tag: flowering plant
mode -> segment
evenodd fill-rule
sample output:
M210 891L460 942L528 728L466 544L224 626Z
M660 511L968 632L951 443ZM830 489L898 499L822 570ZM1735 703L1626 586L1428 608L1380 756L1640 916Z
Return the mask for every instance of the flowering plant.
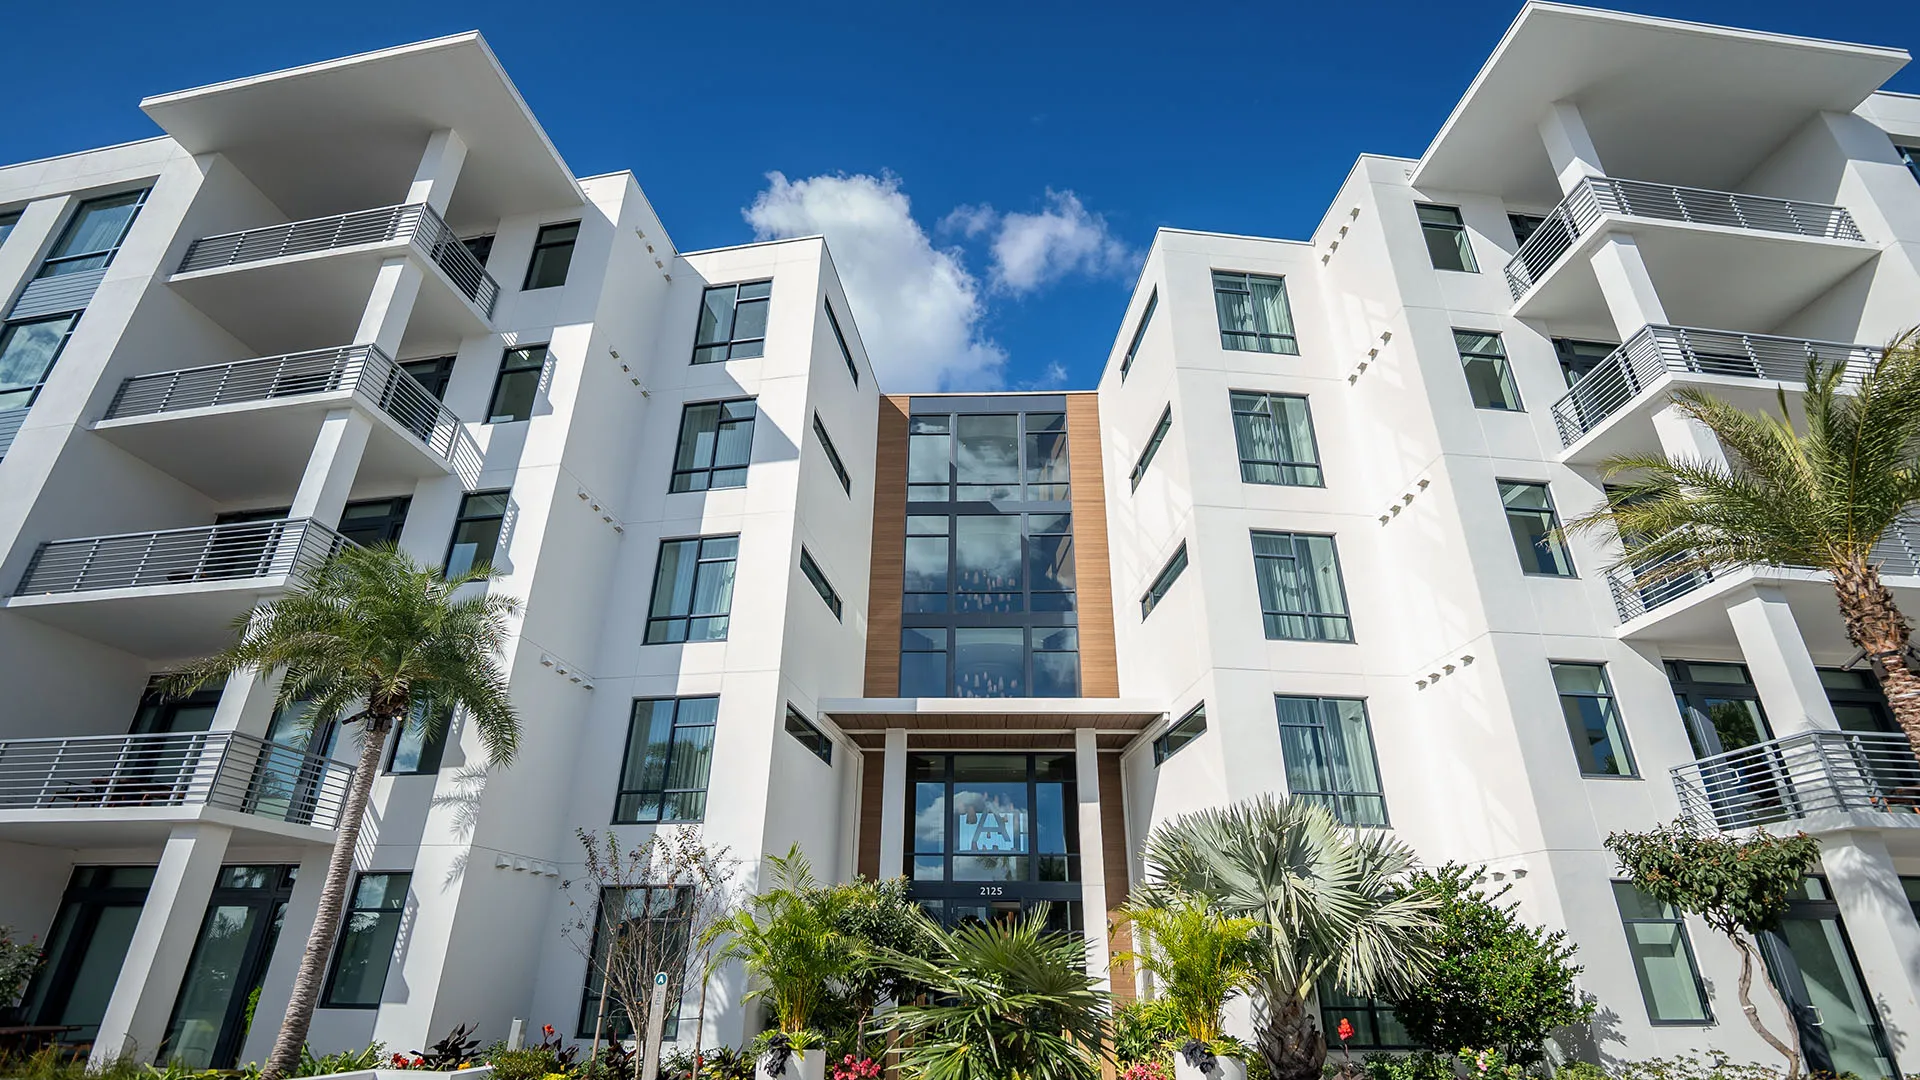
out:
M1121 1074L1121 1080L1172 1080L1170 1068L1165 1061L1144 1059L1136 1062L1126 1068Z
M389 1063L389 1067L395 1069L424 1069L427 1065L425 1058L417 1055L411 1057L397 1052L392 1054Z
M878 1080L882 1072L881 1065L869 1057L857 1057L848 1053L833 1067L832 1080Z

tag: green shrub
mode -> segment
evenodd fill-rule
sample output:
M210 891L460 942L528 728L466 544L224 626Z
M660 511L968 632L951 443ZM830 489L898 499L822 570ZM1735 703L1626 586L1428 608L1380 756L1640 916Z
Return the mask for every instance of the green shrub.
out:
M542 1047L505 1050L492 1057L491 1062L496 1080L541 1080L550 1074L561 1071L558 1057L552 1050Z
M1170 1062L1173 1047L1184 1041L1184 1032L1180 1014L1170 1003L1162 999L1134 1001L1115 1007L1112 1020L1113 1046L1116 1057L1122 1068L1137 1062L1149 1061Z
M1564 1063L1557 1067L1553 1075L1553 1080L1611 1080L1608 1073L1599 1066L1589 1062L1576 1060Z
M1368 1080L1456 1080L1455 1059L1451 1056L1444 1056L1427 1051L1419 1051L1405 1055L1373 1054L1365 1058L1364 1067Z
M1689 1053L1670 1058L1656 1058L1622 1063L1619 1070L1620 1080L1780 1080L1782 1073L1778 1069L1750 1063L1734 1063L1727 1054L1716 1050L1708 1052L1705 1057Z

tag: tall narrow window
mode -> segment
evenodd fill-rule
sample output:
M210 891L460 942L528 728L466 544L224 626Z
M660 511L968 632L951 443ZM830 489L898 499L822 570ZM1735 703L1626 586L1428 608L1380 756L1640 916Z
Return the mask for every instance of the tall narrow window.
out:
M142 190L93 199L81 203L39 268L36 278L45 278L102 269L109 266L146 199L148 191Z
M398 366L411 377L436 400L443 400L457 356L440 356L412 360L400 361Z
M474 566L493 563L498 553L498 546L509 504L510 491L473 492L463 497L455 523L446 563L445 574L451 578L465 573Z
M1615 881L1612 886L1649 1019L1653 1024L1701 1025L1713 1023L1700 979L1683 918L1670 907L1651 898L1629 882Z
M1189 743L1196 739L1207 730L1205 705L1203 701L1153 742L1154 765L1158 766Z
M566 283L579 231L579 221L541 226L538 232L523 287L528 290L562 286Z
M1455 207L1421 204L1416 204L1417 213L1432 265L1436 270L1478 273L1469 237L1459 210Z
M902 631L899 691L900 697L949 697L948 674L949 629L938 627L905 627Z
M792 704L787 704L784 726L787 733L798 741L823 762L831 764L833 743L830 738L796 709Z
M698 364L763 356L770 298L771 280L759 281L710 287L704 290L692 362Z
M746 486L756 414L755 399L743 399L687 405L684 409L670 488L670 492L692 492Z
M575 1037L584 1040L598 1036L608 1040L623 1040L634 1037L634 1025L614 996L604 991L602 982L610 948L616 940L624 942L624 954L634 958L636 970L667 972L674 995L664 1011L662 1038L676 1040L685 985L684 974L691 936L694 889L686 885L654 885L601 888Z
M842 600L808 551L802 547L799 565L802 573L834 615L837 621L842 618Z
M0 213L0 245L3 245L21 218L21 211Z
M1562 539L1548 484L1501 480L1498 485L1510 532L1523 572L1534 575L1573 577L1574 569Z
M1171 408L1169 404L1164 410L1140 455L1130 473L1130 490L1137 490L1140 482L1170 430L1171 422Z
M1582 775L1630 777L1637 774L1604 664L1551 662L1551 670Z
M1188 564L1187 544L1183 541L1152 582L1146 592L1141 598L1141 616L1143 620L1155 609L1184 571Z
M817 411L813 417L813 429L820 442L824 454L845 492L851 495L851 483L850 476L831 438Z
M508 349L504 352L488 412L488 423L506 423L530 420L548 357L548 347L543 344Z
M910 416L908 458L908 501L946 502L951 500L953 471L952 454L952 418L946 415Z
M1344 825L1386 827L1388 820L1365 702L1360 699L1277 696L1276 705L1289 794L1327 807Z
M1243 481L1250 483L1301 486L1322 486L1322 477L1307 398L1296 395L1255 393L1235 391L1229 394Z
M856 388L859 384L859 371L851 352L830 300L823 300L825 314L831 330L853 382Z
M1283 277L1214 271L1212 275L1222 347L1229 350L1290 354L1299 354Z
M1119 370L1123 383L1130 370L1157 307L1157 287L1151 293L1137 324Z
M484 270L490 257L495 238L495 234L483 234L462 238L459 242L480 266Z
M405 914L405 904L411 874L403 872L361 873L356 881L334 951L332 969L321 1005L326 1008L378 1008Z
M674 643L724 640L727 636L738 546L738 535L663 541L661 546L646 634L646 643Z
M1353 640L1334 539L1330 536L1255 531L1252 535L1256 577L1267 639L1348 642Z
M452 708L437 706L433 702L417 701L408 722L402 727L389 752L387 772L396 775L417 775L438 773L452 719Z
M704 820L719 697L691 697L687 698L638 699L634 702L612 824L639 824L697 822Z
M1495 333L1455 329L1454 335L1473 403L1478 408L1521 412L1522 406L1500 335Z
M27 408L33 403L68 341L80 314L70 313L47 318L9 323L0 329L0 411Z
M1612 343L1562 338L1553 338L1552 343L1566 383L1570 388L1582 377L1606 361L1620 346Z

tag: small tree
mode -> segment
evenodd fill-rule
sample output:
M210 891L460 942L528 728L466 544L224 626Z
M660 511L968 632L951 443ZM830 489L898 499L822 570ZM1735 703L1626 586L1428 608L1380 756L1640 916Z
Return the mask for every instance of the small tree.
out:
M672 990L667 1008L678 1009L690 974L699 971L701 1012L696 1024L703 1024L707 974L711 967L706 941L709 930L731 913L735 862L726 847L707 847L692 828L671 828L658 831L637 847L627 848L612 831L600 836L576 831L585 853L582 880L563 883L563 889L586 894L571 897L562 936L585 958L600 982L591 1060L597 1058L601 1036L645 1031L649 1021L655 975L666 971ZM633 1056L637 1077L645 1055Z
M1605 841L1637 888L1657 901L1699 916L1729 939L1742 956L1737 997L1751 1027L1788 1060L1788 1080L1799 1076L1802 1060L1800 1039L1782 993L1763 963L1761 968L1774 999L1788 1019L1785 1040L1773 1034L1760 1019L1750 994L1758 934L1776 929L1788 909L1792 891L1801 886L1819 856L1819 841L1801 832L1789 837L1760 832L1744 840L1718 835L1703 835L1675 823L1643 833L1618 832Z
M856 964L856 946L840 928L841 910L848 902L845 891L821 887L796 843L786 856L766 856L773 888L747 900L745 908L709 927L700 938L701 946L720 944L716 960L738 959L759 984L747 997L766 997L779 1033L790 1036L813 1030L816 1014L841 993Z
M1488 894L1478 884L1484 869L1449 863L1437 869L1416 872L1407 887L1434 900L1440 927L1432 942L1439 957L1426 983L1415 992L1392 995L1389 1000L1399 1021L1420 1045L1444 1053L1467 1047L1499 1050L1507 1060L1526 1065L1541 1059L1544 1040L1556 1028L1590 1020L1595 1005L1580 1001L1574 982L1583 968L1571 962L1576 952L1564 931L1549 932L1527 924L1517 915L1517 904L1500 902L1512 888L1509 883Z
M1156 995L1179 1017L1182 1034L1213 1052L1222 1039L1222 1012L1231 997L1249 991L1256 985L1260 924L1252 919L1225 916L1214 911L1198 896L1177 892L1167 896L1139 898L1124 911L1143 947L1139 951L1123 953L1116 959L1130 960L1157 980Z
M43 959L43 951L32 941L20 942L13 940L11 927L0 925L0 1015L16 1006Z
M927 958L938 948L938 929L926 916L918 903L910 897L908 878L898 877L883 881L859 878L849 883L823 887L841 894L839 898L825 901L834 914L835 929L845 937L853 952L853 964L839 981L843 989L845 1012L850 1015L856 1053L865 1053L866 1028L876 1007L884 1001L901 1001L914 996L920 990L897 966L884 962L883 957L896 954Z

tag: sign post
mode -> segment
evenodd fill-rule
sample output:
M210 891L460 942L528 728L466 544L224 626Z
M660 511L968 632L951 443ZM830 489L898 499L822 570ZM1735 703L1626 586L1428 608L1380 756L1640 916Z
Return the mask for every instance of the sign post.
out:
M645 1036L642 1075L643 1080L657 1080L658 1075L668 979L668 973L660 972L655 975L651 1004L648 1013L648 1022Z

